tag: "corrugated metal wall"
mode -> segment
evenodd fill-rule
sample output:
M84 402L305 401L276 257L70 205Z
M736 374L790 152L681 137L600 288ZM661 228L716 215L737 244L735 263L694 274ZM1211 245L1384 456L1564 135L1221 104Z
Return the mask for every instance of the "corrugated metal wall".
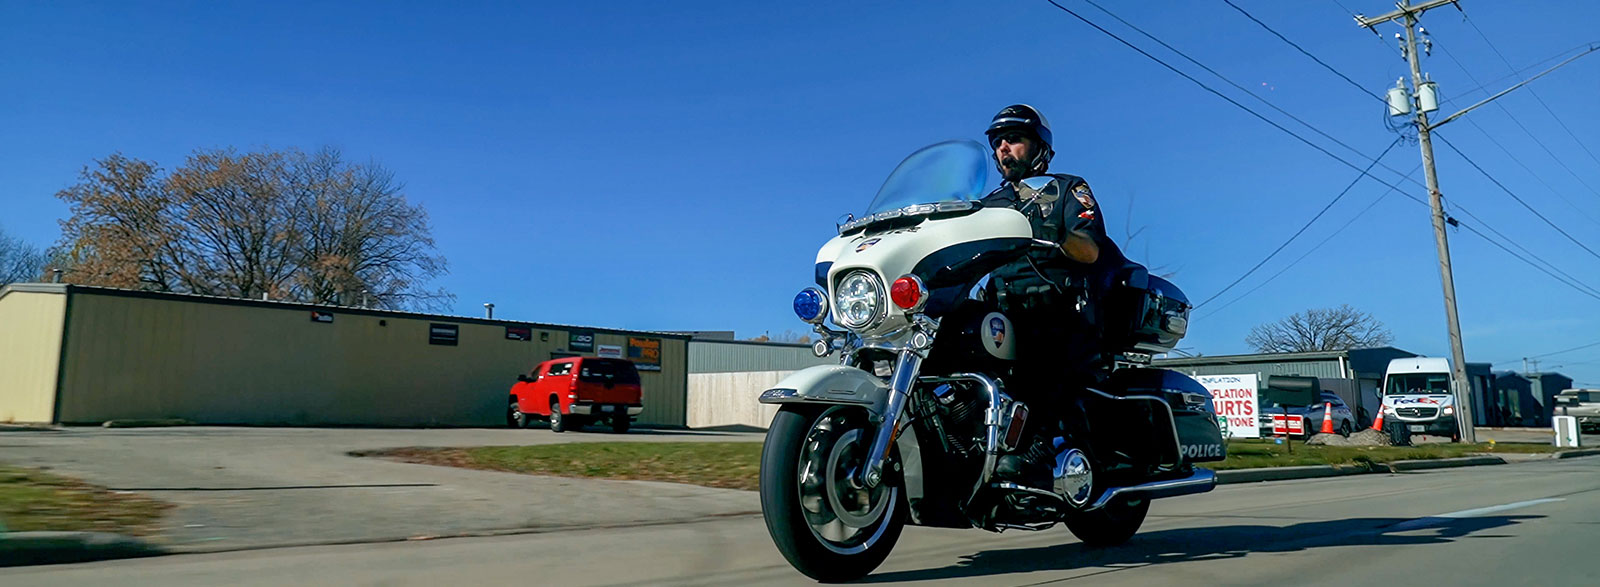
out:
M350 309L325 308L334 318L329 324L311 320L311 307L174 296L155 296L73 287L57 421L85 424L124 418L182 418L201 423L291 425L502 425L507 393L516 376L567 345L567 332L561 328L533 325L531 341L509 340L505 328L512 323L413 315L372 314ZM678 426L685 425L686 370L684 340L639 333L662 342L662 371L641 373L647 397L641 425ZM455 325L459 334L455 346L429 344L431 324ZM597 343L627 345L627 335L597 333Z
M626 354L630 337L659 341L661 354L659 372L643 369L639 371L643 393L644 409L637 422L644 425L683 427L687 425L687 376L686 363L687 357L686 340L678 338L663 338L656 336L640 334L633 335L598 332L595 336L596 349L601 345L619 345ZM596 353L582 353L592 356Z
M1216 365L1187 365L1179 361L1162 361L1155 362L1154 367L1173 370L1193 375L1258 374L1262 376L1275 375L1290 375L1325 378L1337 378L1341 377L1339 360L1315 360L1295 362L1270 362Z
M0 291L0 423L49 423L54 421L54 400L67 298L61 287L12 286Z
M766 372L775 371L792 371L815 365L838 364L839 360L837 354L819 358L814 355L807 345L797 345L730 341L712 341L696 339L688 343L689 354L688 363L689 373Z

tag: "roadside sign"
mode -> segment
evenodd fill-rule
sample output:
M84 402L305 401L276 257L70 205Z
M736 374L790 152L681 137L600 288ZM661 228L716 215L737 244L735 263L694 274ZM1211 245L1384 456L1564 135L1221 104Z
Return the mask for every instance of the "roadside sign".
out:
M1290 415L1277 414L1272 415L1273 431L1274 435L1303 435L1305 431L1305 417L1300 415Z
M1261 435L1257 416L1258 376L1254 374L1242 374L1240 375L1214 375L1198 376L1194 378L1211 392L1218 417L1226 419L1225 433L1228 438L1256 438Z
M597 345L597 356L601 358L623 358L623 347L619 345L603 345Z

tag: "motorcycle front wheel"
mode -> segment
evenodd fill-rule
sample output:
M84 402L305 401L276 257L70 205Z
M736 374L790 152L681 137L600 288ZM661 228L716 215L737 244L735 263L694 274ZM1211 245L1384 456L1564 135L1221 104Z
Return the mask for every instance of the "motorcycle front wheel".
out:
M885 475L884 482L873 488L855 487L850 476L863 466L873 435L867 411L856 407L790 405L780 409L768 430L761 459L760 494L764 519L777 548L796 570L821 582L843 582L862 578L883 562L899 538L905 522L905 507L897 475Z

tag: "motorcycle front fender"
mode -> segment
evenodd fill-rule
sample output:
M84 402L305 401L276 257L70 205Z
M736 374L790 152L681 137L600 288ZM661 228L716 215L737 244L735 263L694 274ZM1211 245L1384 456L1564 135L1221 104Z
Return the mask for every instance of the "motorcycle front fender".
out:
M761 394L758 401L764 404L810 404L856 406L867 410L874 421L881 422L888 399L890 390L887 382L859 368L840 365L820 365L806 368L791 374ZM914 430L906 429L896 437L895 444L899 454L907 499L920 500L924 495L921 450Z
M770 404L805 403L860 406L869 411L876 420L881 418L888 401L889 387L885 381L859 368L840 365L819 365L800 370L786 377L772 388L764 391L759 398L759 403Z

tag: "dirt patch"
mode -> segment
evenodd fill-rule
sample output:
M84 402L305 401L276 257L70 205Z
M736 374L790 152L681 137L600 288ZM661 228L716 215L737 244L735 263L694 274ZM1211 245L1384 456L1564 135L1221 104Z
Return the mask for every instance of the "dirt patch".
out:
M1353 433L1348 438L1337 434L1317 434L1306 441L1305 445L1316 446L1391 446L1388 435L1376 430L1368 429Z

